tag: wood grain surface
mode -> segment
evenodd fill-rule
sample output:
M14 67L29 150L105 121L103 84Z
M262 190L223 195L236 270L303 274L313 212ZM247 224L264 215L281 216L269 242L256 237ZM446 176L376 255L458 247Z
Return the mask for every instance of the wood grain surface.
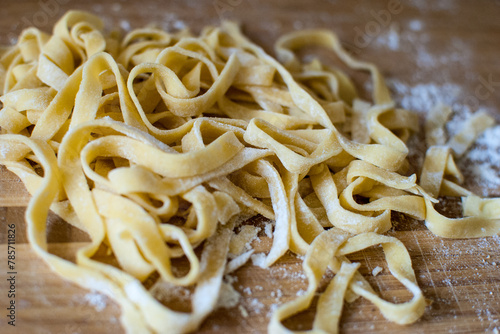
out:
M376 63L388 79L396 100L413 108L423 116L430 105L441 99L457 108L484 108L500 122L500 1L403 1L397 14L386 15L393 1L278 1L225 0L207 1L112 1L35 0L23 1L1 0L0 5L0 44L11 44L22 30L33 24L49 32L55 21L69 9L82 9L92 11L104 18L108 27L135 28L154 23L167 30L190 26L195 33L207 24L216 25L224 18L240 21L247 35L272 53L272 46L277 37L284 33L303 28L326 28L336 31L346 47L360 58ZM498 333L500 329L500 237L463 240L448 240L433 236L422 223L394 214L394 228L388 233L400 239L409 250L418 282L430 304L422 318L414 324L404 327L387 322L373 304L361 299L345 306L341 321L341 333ZM59 278L31 251L25 236L24 212L29 196L17 177L0 167L0 333L123 333L118 320L120 311L116 304L95 292L84 290ZM233 275L233 286L241 295L240 307L216 310L203 324L198 333L265 333L272 309L280 304L293 299L307 286L300 259L288 254L270 269L266 270L247 264ZM351 260L361 262L361 272L381 295L389 301L408 301L411 295L389 273L380 247L353 254ZM71 260L72 251L88 240L85 234L68 226L55 215L50 215L48 237L51 252ZM17 315L15 328L7 325L7 224L16 224ZM472 172L465 160L466 186L480 195L500 196L500 186ZM289 328L306 329L310 326L314 313L312 308L287 321ZM349 72L363 91L369 88L366 75ZM269 248L270 240L262 233L254 245L258 252ZM498 179L500 162L493 154L489 161ZM417 137L412 161L416 164L422 159ZM442 209L453 211L457 204L449 200ZM378 265L384 270L374 278L371 272ZM179 308L187 308L186 302L177 304ZM261 224L258 218L250 223Z

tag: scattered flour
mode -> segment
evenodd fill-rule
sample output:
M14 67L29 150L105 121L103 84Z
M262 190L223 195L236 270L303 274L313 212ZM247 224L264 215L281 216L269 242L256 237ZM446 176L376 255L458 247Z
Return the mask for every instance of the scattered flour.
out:
M174 29L178 30L182 30L187 28L187 27L184 21L180 20L175 20L172 25Z
M265 306L258 298L252 298L249 303L252 309L252 311L256 313L257 314L261 314L261 313Z
M387 46L389 49L394 51L400 49L400 39L399 26L397 23L393 22L386 31L385 31L378 36L377 37L374 41L374 46Z
M298 292L297 290L296 296L299 297L305 294L307 292L304 290L299 290Z
M291 279L299 281L305 281L307 280L307 276L305 274L302 270L298 270L296 269L294 270L285 266L280 266L278 267L272 267L271 266L270 271L272 275L277 277L280 279Z
M421 31L423 27L423 25L422 21L418 20L419 19L415 19L411 21L410 20L409 27L412 31Z
M500 186L500 125L497 125L484 131L482 135L478 137L475 143L456 164L466 177L465 182L470 184L469 188L474 186L474 190L482 192L477 195L486 196L500 196L499 190Z
M471 110L470 106L461 101L466 95L459 85L449 83L439 84L433 82L417 84L412 86L394 79L387 82L392 90L397 103L404 108L419 113L422 118L436 105L440 103L451 106L453 111L452 116L445 125L446 137L451 137L458 133L476 110ZM497 125L488 129L478 137L474 144L461 158L456 161L458 166L465 176L465 186L482 196L500 196L498 192L500 188L500 139L500 126ZM457 45L462 42L454 41Z
M462 90L459 85L447 83L441 85L432 82L417 84L413 86L407 85L400 81L395 79L388 79L387 84L394 93L397 104L403 108L416 112L424 114L428 113L434 106L440 103L451 106L456 106L458 98L462 95Z
M84 297L84 300L90 305L94 307L97 312L103 311L107 306L107 297L104 295L95 291L87 293Z
M131 30L131 27L132 29L130 22L128 20L124 20L124 19L120 21L120 28L127 32Z
M252 296L252 291L250 287L246 287L243 289L243 293L245 293L245 294L250 296L251 294Z
M388 80L388 84L394 93L397 102L401 107L419 113L422 119L436 105L440 103L451 106L453 112L445 127L447 137L450 138L459 132L471 117L473 112L470 108L459 101L465 95L459 85L447 83L443 84L430 83L418 84L413 86L407 85L397 80ZM456 162L466 178L466 187L474 187L473 191L481 191L481 196L499 196L491 192L500 189L500 143L500 127L496 126L488 129L478 138L473 146ZM409 145L413 155L416 151L410 140ZM423 155L424 151L418 154Z
M160 26L163 30L170 31L180 30L185 29L187 25L180 19L179 18L176 13L172 12L165 12L162 18L161 22L159 22Z
M251 257L252 263L255 267L256 266L263 268L266 268L265 264L266 260L266 255L263 253L256 253L258 254L253 254Z

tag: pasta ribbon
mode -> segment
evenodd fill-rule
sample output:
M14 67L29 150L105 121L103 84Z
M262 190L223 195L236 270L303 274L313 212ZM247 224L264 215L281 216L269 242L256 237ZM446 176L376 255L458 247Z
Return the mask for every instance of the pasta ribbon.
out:
M434 208L434 204L428 199L426 199L426 226L435 234L442 237L451 238L481 237L495 235L500 232L500 221L490 209L483 211L483 205L482 201L470 192L451 180L444 178L447 176L453 176L456 181L461 182L463 177L455 164L449 147L442 147L434 146L428 149L422 172L421 181L421 186L434 196L441 195L466 196L463 202L469 204L463 207L463 214L467 217L459 218L449 218L442 215ZM494 202L498 199L488 199L483 203Z
M371 301L377 306L385 317L400 324L412 323L422 315L426 305L425 300L417 284L409 255L403 244L395 238L372 233L364 233L354 236L340 230L333 228L318 236L311 245L304 260L303 267L309 283L306 292L298 298L279 307L273 315L268 330L273 333L299 333L287 329L280 323L285 319L306 309L310 306L320 280L329 266L337 272L335 276L319 299L312 330L306 331L300 331L300 333L337 333L339 320L341 315L343 301L348 288ZM376 295L373 291L365 290L357 272L360 264L353 264L342 260L342 256L352 253L377 244L382 244L390 272L406 287L411 291L414 296L409 302L398 304L389 303Z

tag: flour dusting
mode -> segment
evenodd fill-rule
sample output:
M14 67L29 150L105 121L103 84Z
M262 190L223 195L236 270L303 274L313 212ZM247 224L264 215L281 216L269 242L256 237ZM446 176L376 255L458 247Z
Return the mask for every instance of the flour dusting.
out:
M84 296L84 300L90 305L94 307L97 312L103 311L107 306L107 297L104 295L95 291L93 291L88 293Z
M476 141L474 146L459 160L457 164L464 174L469 176L470 180L466 179L469 188L473 188L478 192L480 196L500 196L499 190L500 186L500 124L485 130L483 133Z

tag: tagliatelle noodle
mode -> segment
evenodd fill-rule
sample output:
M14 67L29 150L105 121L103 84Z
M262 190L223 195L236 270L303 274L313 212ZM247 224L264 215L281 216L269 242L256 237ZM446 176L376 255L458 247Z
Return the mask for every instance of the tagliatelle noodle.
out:
M480 216L492 219L500 219L500 208L499 204L500 200L497 198L481 198L475 195L471 195L463 198L463 211L465 216Z
M268 326L271 333L293 333L280 322L310 306L321 279L328 267L336 276L320 296L311 333L337 333L344 300L350 302L361 296L373 302L386 318L399 324L413 323L424 313L425 301L417 285L408 252L399 240L381 234L391 229L391 211L397 211L425 222L432 232L443 237L456 238L496 235L500 230L497 199L481 199L459 185L464 180L450 152L462 153L480 132L493 123L488 115L480 114L445 146L440 137L448 114L427 123L429 148L420 178L403 174L408 165L406 139L419 128L416 114L395 107L379 70L372 64L356 60L343 50L335 34L322 30L297 31L281 38L276 44L277 60L246 38L236 24L227 22L218 28L208 27L195 37L186 30L172 33L152 28L136 29L122 38L116 32L105 36L101 19L84 12L70 11L59 20L50 35L32 27L23 31L16 45L0 51L0 128L0 162L20 178L32 196L26 214L29 241L36 253L64 278L112 297L121 306L121 323L126 333L182 333L195 331L217 305L224 274L236 270L249 260L253 250L241 254L228 263L231 240L242 221L257 213L275 222L271 247L262 265L269 268L289 250L304 256L303 268L309 281L306 294L277 308ZM414 295L410 301L395 305L380 298L346 255L381 243L391 273ZM91 241L77 250L75 264L47 252L46 219L49 210L88 234ZM305 64L293 53L309 46L321 46L334 52L349 68L371 72L373 83L373 104L359 100L353 83L341 70L322 64L317 58ZM143 283L156 274L158 282L193 287L191 312L178 312L158 302ZM439 196L462 196L465 218L451 219L441 215L433 208ZM100 247L105 247L119 264L115 267L92 258ZM176 275L174 258L185 258L190 268L182 275Z
M448 106L442 104L438 104L432 108L429 112L428 116L425 123L425 130L426 136L425 138L427 146L428 147L445 144L445 137L446 139L444 128L447 121L449 117L452 113L452 109Z
M451 152L451 148L443 146L432 146L427 151L422 172L420 184L424 190L433 196L443 195L464 196L463 218L448 218L441 214L434 208L434 204L429 199L425 199L426 209L426 226L435 234L443 237L450 238L481 237L500 233L500 220L493 210L489 208L485 209L482 202L474 194L455 183L463 181L463 177L456 166ZM496 203L499 199L485 199L486 203ZM447 176L455 179L446 179Z
M330 284L324 294L320 296L312 330L296 332L295 333L337 333L340 314L339 304L343 302L343 295L348 287L358 294L368 299L378 306L385 317L400 324L412 323L423 314L426 303L421 291L418 287L407 250L401 242L395 238L372 233L364 233L354 236L341 230L333 228L324 232L313 241L304 260L303 267L309 282L308 288L304 294L295 300L279 307L272 317L268 330L273 333L294 333L283 326L280 322L288 317L306 309L310 304L316 292L317 286L328 266L336 272L335 278ZM415 295L411 301L400 304L392 304L381 299L372 291L363 289L363 284L356 279L355 274L359 264L355 265L342 261L338 257L378 244L382 244L391 273ZM332 304L332 300L338 302Z

